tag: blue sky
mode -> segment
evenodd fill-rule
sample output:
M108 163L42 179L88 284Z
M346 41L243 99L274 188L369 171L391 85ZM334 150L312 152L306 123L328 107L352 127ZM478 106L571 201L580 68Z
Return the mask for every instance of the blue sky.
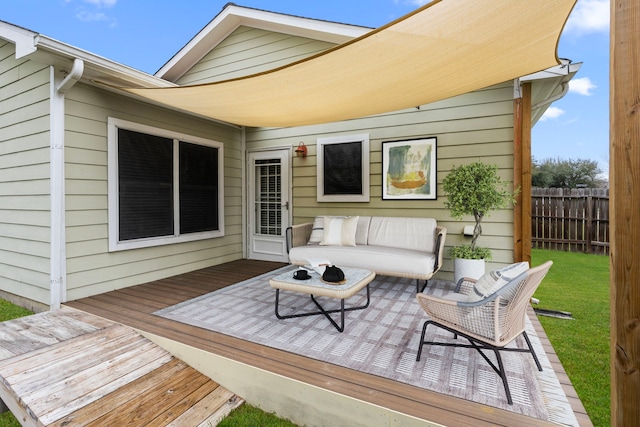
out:
M0 5L0 19L26 28L148 73L154 73L221 11L227 0L207 0L157 1L147 0L1 0ZM570 86L570 92L562 99L553 103L543 118L533 129L533 154L536 159L555 158L596 160L606 174L609 160L608 92L609 42L609 0L579 0L560 41L558 55L584 64ZM289 14L378 28L428 2L421 0L235 0L235 4Z

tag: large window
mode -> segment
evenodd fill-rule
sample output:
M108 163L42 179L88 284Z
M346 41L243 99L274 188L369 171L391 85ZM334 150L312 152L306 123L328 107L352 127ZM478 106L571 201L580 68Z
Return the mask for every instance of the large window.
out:
M369 202L369 134L320 138L317 141L317 202Z
M109 119L109 250L120 250L224 236L223 216L223 144L212 141L115 119Z

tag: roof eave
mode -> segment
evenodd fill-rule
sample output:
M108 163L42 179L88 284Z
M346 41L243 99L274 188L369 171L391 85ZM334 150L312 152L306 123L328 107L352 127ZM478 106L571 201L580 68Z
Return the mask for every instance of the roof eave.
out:
M174 82L178 79L231 33L241 26L245 26L323 41L338 44L344 43L373 30L369 28L301 17L238 6L233 4L227 4L223 10L162 67L156 72L155 76Z
M134 85L144 87L174 87L174 84L147 73L91 53L40 34L36 38L37 51L33 53L34 59L64 68L71 65L74 59L82 59L85 63L85 71L82 79L91 83L99 82L117 86L127 86Z
M185 112L177 108L172 108L160 103L155 103L120 89L118 87L155 87L160 88L175 87L175 84L157 77L72 46L30 30L2 21L0 21L0 37L16 45L16 59L25 57L45 65L52 66L62 72L69 72L72 68L75 58L83 61L84 65L81 80L86 83L133 99L137 99L149 104L157 105L197 117L203 117L191 112ZM225 122L212 120L227 126L238 127ZM212 118L205 117L209 122Z
M572 63L571 61L562 59L559 65L519 78L520 82L532 82L532 126L536 124L552 103L562 98L567 92L569 83L580 69L583 63Z
M17 59L29 57L29 59L64 70L70 70L74 60L78 59L84 62L83 80L90 83L97 82L107 83L115 86L166 87L174 87L174 84L152 75L107 59L41 34L4 21L0 21L0 37L14 44L16 50L15 55Z

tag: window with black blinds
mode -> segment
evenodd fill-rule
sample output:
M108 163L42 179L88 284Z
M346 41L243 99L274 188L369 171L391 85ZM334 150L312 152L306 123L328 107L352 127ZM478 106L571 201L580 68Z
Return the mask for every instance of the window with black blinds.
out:
M178 159L174 159L174 148L175 140L124 129L118 129L119 240L123 241L205 231L218 230L218 148L184 142L179 142ZM179 214L179 230L174 230L175 216ZM178 167L178 181L174 183L174 167ZM174 199L177 193L179 209L176 213Z
M173 140L123 129L118 129L118 136L119 230L119 241L170 235L174 235L173 206Z
M210 147L182 142L181 141L179 146L180 168L179 189L180 199L180 230L181 234L214 230L218 230L218 150Z

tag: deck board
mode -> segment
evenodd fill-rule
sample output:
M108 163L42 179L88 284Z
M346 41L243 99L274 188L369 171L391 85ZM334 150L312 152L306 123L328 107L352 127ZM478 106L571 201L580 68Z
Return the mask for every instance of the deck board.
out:
M455 398L401 383L271 348L155 316L151 313L161 308L167 307L281 267L283 264L258 261L239 260L232 262L137 286L67 303L67 305L135 328L179 342L271 372L420 418L447 425L467 425L471 426L498 425L555 425L546 422L464 400ZM553 363L581 426L588 427L592 425L568 378L534 315L530 317Z
M180 418L182 425L197 425L227 413L243 401L215 382L178 359L131 328L66 306L59 311L44 313L0 323L0 397L24 426L103 425L148 425L167 426ZM223 395L232 402L221 400Z

